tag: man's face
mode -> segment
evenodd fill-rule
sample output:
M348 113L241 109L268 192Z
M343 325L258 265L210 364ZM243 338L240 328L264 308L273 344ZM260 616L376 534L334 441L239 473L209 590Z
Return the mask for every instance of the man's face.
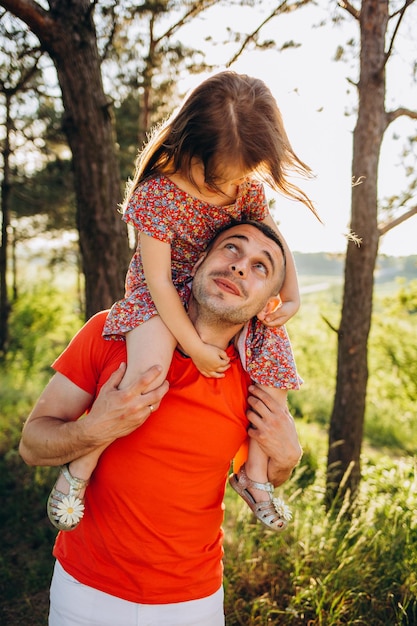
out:
M244 323L259 313L265 306L271 297L278 294L284 275L284 262L282 252L276 243L253 226L245 224L232 227L219 236L206 256L196 264L192 290L194 299L200 306L200 311L205 310L225 321L238 324Z

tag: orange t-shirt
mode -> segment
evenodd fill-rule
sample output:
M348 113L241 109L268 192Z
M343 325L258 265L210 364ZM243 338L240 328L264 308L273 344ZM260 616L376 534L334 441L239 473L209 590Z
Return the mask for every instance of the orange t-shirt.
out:
M223 379L206 378L199 373L190 359L176 351L169 372L170 389L158 409L143 425L130 435L116 440L102 455L86 491L85 514L75 531L59 533L53 553L66 571L79 581L96 589L133 602L152 604L181 602L205 597L217 591L222 582L223 498L230 462L247 436L247 388L250 382L232 346L228 348L231 366ZM94 394L126 357L124 342L106 341L101 335L107 312L102 312L93 317L79 332L53 366L58 371L87 392Z

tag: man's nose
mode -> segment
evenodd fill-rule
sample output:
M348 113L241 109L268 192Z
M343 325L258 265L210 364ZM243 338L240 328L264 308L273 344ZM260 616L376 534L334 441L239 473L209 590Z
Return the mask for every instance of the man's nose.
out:
M232 264L230 266L233 273L237 274L240 277L245 277L247 273L247 263L246 263L242 260L243 261L236 262Z

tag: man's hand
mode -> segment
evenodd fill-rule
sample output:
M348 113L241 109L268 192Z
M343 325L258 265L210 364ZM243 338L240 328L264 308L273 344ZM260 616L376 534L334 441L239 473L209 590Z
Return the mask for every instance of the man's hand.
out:
M93 397L61 374L55 374L41 395L23 429L19 450L24 461L31 465L60 465L85 455L99 448L103 449L113 441L130 433L142 424L159 405L169 386L167 381L152 391L146 391L161 372L160 366L153 366L135 382L122 390L117 389L126 369L126 364L121 364L104 385L93 404L89 413L79 420L90 407Z
M90 411L83 420L84 424L84 434L85 440L95 447L106 445L121 437L127 436L146 421L153 411L157 409L169 386L167 381L153 391L146 391L161 372L160 366L153 366L133 383L121 390L118 387L126 370L126 364L122 363L118 369L113 373L101 389Z
M253 427L248 430L248 435L257 441L269 459L268 473L269 479L275 486L279 486L289 478L294 468L300 461L302 452L295 426L294 420L288 409L286 401L286 392L282 390L274 390L278 392L281 391L282 401L278 399L257 385L252 385L249 389L248 403L250 408L246 414Z

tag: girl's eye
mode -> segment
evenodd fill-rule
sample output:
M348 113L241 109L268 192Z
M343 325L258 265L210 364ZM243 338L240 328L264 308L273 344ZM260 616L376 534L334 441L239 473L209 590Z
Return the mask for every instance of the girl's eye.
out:
M225 246L226 249L232 251L236 251L236 247L235 245L231 243L227 243Z

